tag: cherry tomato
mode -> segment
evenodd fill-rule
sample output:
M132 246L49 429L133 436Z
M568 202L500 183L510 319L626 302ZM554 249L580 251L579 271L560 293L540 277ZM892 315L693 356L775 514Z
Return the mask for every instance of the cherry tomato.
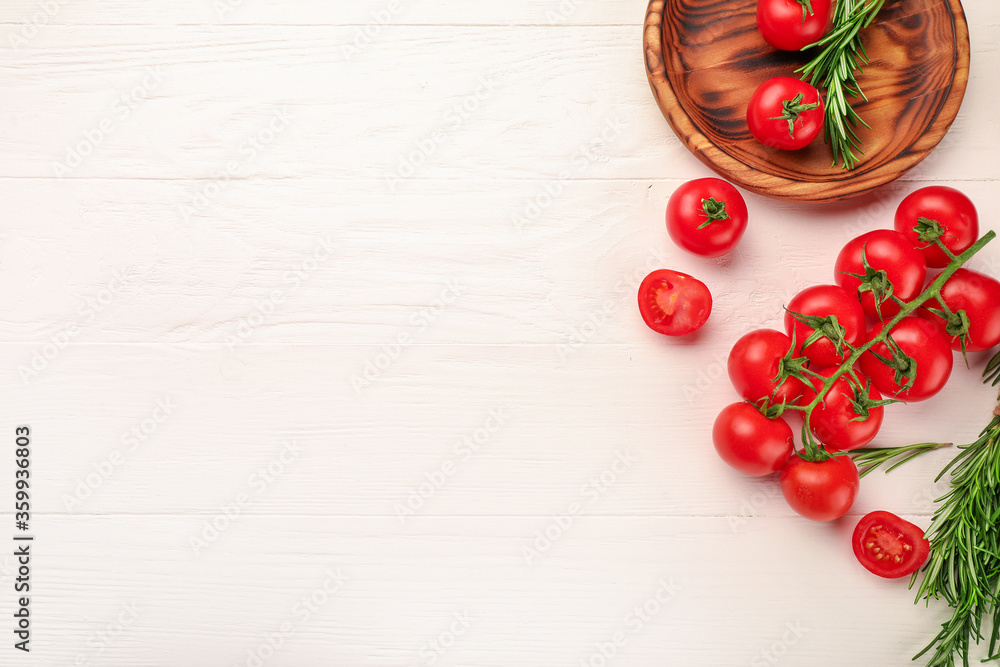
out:
M757 25L764 39L772 46L781 50L797 51L819 40L826 32L831 20L833 0L758 0L757 9Z
M666 226L671 239L680 247L697 255L708 257L717 257L728 253L741 239L747 226L748 212L744 198L734 186L719 178L703 178L690 181L677 188L669 199L666 211Z
M855 402L859 402L857 393L845 374L838 379L824 397L823 401L814 409L810 419L811 432L829 449L848 451L862 447L870 443L880 430L884 417L884 406L872 406L859 410ZM822 388L824 381L814 377L813 387L802 400L802 405L808 405ZM883 397L875 387L871 385L867 398L871 401L881 401ZM829 368L818 372L826 378L830 378L837 369ZM867 385L867 378L857 372L857 378L862 386Z
M828 319L820 326L836 337L839 332L847 344L858 347L864 340L866 326L864 312L858 299L849 291L835 285L820 285L807 288L796 295L787 306L787 310L811 317ZM835 344L830 338L822 337L803 348L803 344L814 332L814 327L794 319L790 312L786 312L784 320L786 331L790 337L793 333L799 351L806 356L820 368L839 366L844 360L844 348ZM833 326L830 316L835 316L838 326Z
M824 105L823 100L816 88L802 80L789 77L774 77L761 84L751 96L747 111L747 121L751 134L764 145L784 150L797 150L809 145L819 134L824 124Z
M965 340L967 351L980 351L989 349L1000 344L1000 282L991 277L962 267L942 286L941 295L949 309L956 318L954 325L959 332L962 328L962 321L958 313L964 311L968 320L968 329ZM940 325L951 340L951 347L956 350L962 350L962 342L960 336L949 331L948 323L932 312L922 307L917 314ZM940 310L940 304L933 300L927 303L929 307Z
M639 310L643 319L650 328L659 333L671 336L679 336L691 333L702 327L709 317L712 307L712 297L706 285L700 281L686 274L672 270L660 269L652 272L643 280L639 288L638 297Z
M727 464L746 475L758 477L776 473L793 453L793 432L784 418L768 419L752 404L744 402L727 406L716 419L713 429L713 442L718 453Z
M791 339L783 333L772 329L760 329L751 332L740 338L734 346L728 358L728 373L734 387L746 399L754 403L767 397L772 404L786 403L795 405L805 390L804 381L791 375L779 385L774 381L778 376L780 363L791 347Z
M862 356L859 363L863 373L869 377L882 394L910 402L922 401L934 396L943 388L950 376L954 362L952 350L946 334L935 324L919 317L910 316L903 319L891 330L890 335L903 353L916 362L915 367L901 369L901 382L896 381L897 370L874 356L873 352L892 361L893 357L886 343L878 343ZM884 321L875 325L868 334L869 341L879 335L885 326ZM911 375L914 381L908 390L901 390Z
M891 513L883 511L875 511L868 514L861 519L853 532L852 541L853 550L858 560L867 570L880 577L893 579L907 576L918 570L928 558L930 545L921 528Z
M946 186L928 186L911 193L901 202L895 214L894 227L925 255L928 267L941 268L948 266L950 260L932 240L939 236L943 244L955 255L962 253L974 244L979 234L978 214L972 201L960 191Z
M901 233L891 230L877 230L862 235L848 242L837 258L835 269L835 279L838 285L858 294L865 314L887 320L899 313L900 306L888 297L893 296L905 302L911 301L921 294L926 276L926 261L922 253ZM870 271L865 270L862 254L869 265ZM850 274L865 276L864 286L862 280ZM876 307L876 294L879 298L879 307Z
M781 469L779 479L783 495L791 508L803 517L816 521L831 521L841 517L849 511L856 498L860 484L859 476L856 466L849 456L835 456L820 462L807 461L796 455L792 455Z

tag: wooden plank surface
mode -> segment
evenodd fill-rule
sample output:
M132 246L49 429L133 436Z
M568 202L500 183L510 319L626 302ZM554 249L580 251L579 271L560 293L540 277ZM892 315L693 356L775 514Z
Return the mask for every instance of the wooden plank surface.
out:
M931 481L949 455L940 451L886 476L867 478L853 514L834 525L815 525L793 516L769 480L742 479L717 460L707 435L716 413L736 398L723 369L732 342L751 327L779 325L782 305L802 286L831 280L833 257L849 237L890 223L895 204L920 185L947 182L974 197L986 228L997 229L999 110L995 103L1000 7L978 0L965 3L972 35L972 73L966 103L941 147L903 181L854 203L815 208L747 196L752 224L735 256L708 262L684 254L668 241L662 220L667 198L682 181L710 174L673 136L650 95L640 55L644 1L514 0L504 3L276 0L84 3L13 0L0 6L0 202L0 340L5 434L25 422L34 430L35 614L31 655L0 643L0 666L283 667L786 665L906 665L944 618L941 607L915 607L905 583L877 581L856 565L846 540L859 514L888 508L926 526L941 488ZM716 314L697 339L668 342L647 330L634 311L635 288L648 270L668 266L701 276L714 291ZM973 372L958 367L948 391L926 404L889 408L881 444L973 437L994 405ZM5 548L0 561L0 615L11 619L16 562ZM978 268L1000 275L1000 246L974 260ZM13 479L13 456L0 456L0 479Z

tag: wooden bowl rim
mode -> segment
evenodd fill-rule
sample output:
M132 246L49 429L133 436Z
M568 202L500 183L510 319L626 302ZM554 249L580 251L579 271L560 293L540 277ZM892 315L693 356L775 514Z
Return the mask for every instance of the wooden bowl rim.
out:
M956 63L948 94L930 125L905 148L898 150L890 161L862 174L864 178L852 180L851 172L845 172L845 176L825 182L805 182L760 170L738 160L723 150L700 130L680 103L674 88L666 75L662 23L667 0L650 0L644 24L644 57L648 81L661 112L688 150L716 172L747 190L772 198L811 202L830 202L857 197L889 183L906 173L928 156L941 141L956 118L962 103L968 83L970 59L970 46L968 26L961 0L946 0L954 19ZM927 142L929 138L931 143L906 165L900 165L897 158L919 141ZM750 182L741 175L745 171L766 176L763 183Z

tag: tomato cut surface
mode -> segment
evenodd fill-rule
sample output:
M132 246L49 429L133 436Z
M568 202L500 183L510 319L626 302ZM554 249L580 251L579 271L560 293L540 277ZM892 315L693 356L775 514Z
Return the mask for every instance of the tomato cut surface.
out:
M862 518L855 528L852 539L853 550L859 562L869 571L878 576L885 578L900 578L911 574L920 568L927 559L930 545L921 528L891 513L884 511L874 511Z
M679 336L691 333L702 327L709 317L712 307L712 298L710 292L705 284L689 275L675 271L663 269L651 272L642 282L638 292L638 303L641 316L647 325L656 332L670 336Z

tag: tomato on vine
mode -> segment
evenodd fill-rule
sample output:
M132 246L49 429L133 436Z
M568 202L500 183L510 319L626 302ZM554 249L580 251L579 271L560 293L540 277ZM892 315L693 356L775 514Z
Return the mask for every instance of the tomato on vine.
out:
M651 272L641 283L638 293L638 303L641 316L647 325L656 332L670 336L679 336L691 333L702 327L709 317L712 307L712 295L705 284L689 275L675 271L662 269Z
M799 352L809 358L819 368L838 366L845 360L845 352L849 353L849 347L858 346L863 342L866 331L865 315L860 302L851 292L837 285L819 285L807 288L795 295L787 306L784 322L787 333L796 339Z
M719 455L727 464L746 475L758 477L778 472L793 452L793 433L787 422L781 417L770 419L751 403L743 402L726 406L716 420L713 427L713 443Z
M853 378L857 384L853 384L846 373L837 379L811 414L809 423L812 432L821 443L834 450L848 451L868 445L878 434L884 420L884 406L888 403L866 377L856 372ZM813 388L801 403L806 404L814 399L825 383L838 369L831 368L819 371L820 377L813 378Z
M961 254L975 243L979 234L978 213L972 201L960 191L946 186L929 186L917 190L902 200L895 214L894 227L924 254L930 268L945 268L952 259L936 244L936 238L954 255Z
M807 389L801 377L802 360L792 357L792 340L782 332L771 329L759 329L748 333L739 339L730 352L727 365L728 373L735 389L746 399L755 403L765 398L772 404L795 404ZM789 374L779 383L780 376L788 369L797 374Z
M862 235L848 242L837 258L835 268L835 279L837 284L857 294L866 315L881 319L888 319L899 313L900 307L897 301L908 302L920 295L926 278L927 270L924 255L901 233L891 230L876 230Z
M817 89L805 81L789 77L775 77L766 81L757 88L750 99L747 110L747 121L750 132L759 141L769 147L785 150L798 150L810 144L822 131L824 120L824 102Z
M930 543L924 536L924 530L913 524L891 513L883 511L874 511L862 517L852 534L852 547L858 561L869 571L878 576L891 579L904 577L918 570L929 557Z
M860 480L857 467L849 456L844 455L831 457L821 461L808 461L797 455L792 455L781 469L779 477L782 493L791 508L803 517L816 521L830 521L840 518L849 511L855 500L860 486Z
M780 50L797 51L818 41L826 32L830 23L833 7L833 0L758 0L756 14L758 27L761 34L770 45Z
M863 373L871 379L874 386L885 395L909 402L923 401L935 395L944 387L952 372L954 358L949 340L940 327L922 318L911 316L902 319L888 334L893 348L886 342L879 342L861 356L859 364ZM867 336L869 341L878 336L886 325L883 321L874 326Z
M940 296L947 310L940 303L928 302L925 309L918 310L918 314L940 325L949 337L953 349L975 352L989 349L1000 344L1000 281L978 272L963 268L956 271L941 288Z
M734 186L719 178L701 178L682 184L670 197L666 211L666 225L669 236L680 247L695 254L706 257L718 257L731 251L741 239L747 227L748 212L744 198Z

